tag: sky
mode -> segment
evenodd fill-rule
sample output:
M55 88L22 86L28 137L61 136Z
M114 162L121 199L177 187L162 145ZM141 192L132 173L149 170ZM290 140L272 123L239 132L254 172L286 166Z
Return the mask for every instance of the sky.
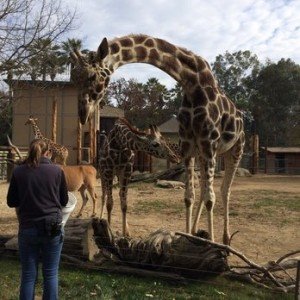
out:
M282 58L290 58L299 64L300 60L300 0L186 0L66 0L70 3L70 7L76 7L78 14L77 27L68 37L82 39L84 48L95 51L104 37L111 39L131 34L145 34L164 39L171 43L188 49L201 56L211 63L215 60L216 56L227 51L231 52L249 50L258 57L262 63L268 58L275 62ZM120 67L110 79L115 80L121 77L128 79L133 78L145 83L149 77L156 77L169 88L175 86L175 81L168 75L151 65L139 64L131 64Z

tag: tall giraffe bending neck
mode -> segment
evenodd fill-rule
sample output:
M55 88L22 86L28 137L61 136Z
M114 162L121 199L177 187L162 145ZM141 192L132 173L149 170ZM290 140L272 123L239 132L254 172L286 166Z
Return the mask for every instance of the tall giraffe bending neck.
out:
M115 39L108 43L109 55L103 61L112 72L123 65L133 63L146 63L157 67L167 73L187 89L195 86L195 81L199 81L205 77L210 77L210 84L215 85L210 69L209 64L202 58L181 47L177 47L164 40L158 38L154 38L144 35L133 35Z
M145 63L153 65L166 72L182 85L184 94L178 114L180 145L182 157L186 172L186 186L184 199L186 207L186 231L196 233L199 220L204 204L208 213L208 229L213 241L214 238L213 211L215 200L215 195L213 185L217 153L224 155L225 174L221 190L222 198L225 211L223 241L226 245L230 242L229 225L229 200L231 184L243 152L244 140L243 122L241 113L219 88L208 64L203 58L181 47L175 46L164 40L144 35L128 35L108 42L105 37L95 52L91 53L87 60L78 50L71 54L74 66L71 72L71 79L79 86L78 103L80 120L84 124L98 104L104 103L104 95L112 73L120 66L131 63ZM201 187L200 200L192 227L191 221L195 195L194 186L194 163L196 155L200 163L201 178L200 183Z

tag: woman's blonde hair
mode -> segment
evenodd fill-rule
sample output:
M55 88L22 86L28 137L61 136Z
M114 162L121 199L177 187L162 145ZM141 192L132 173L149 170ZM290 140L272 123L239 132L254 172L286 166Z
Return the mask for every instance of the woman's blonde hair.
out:
M32 140L29 147L27 159L25 161L26 164L31 167L36 167L39 165L39 161L43 154L44 155L49 149L49 143L41 139L35 139L33 140Z

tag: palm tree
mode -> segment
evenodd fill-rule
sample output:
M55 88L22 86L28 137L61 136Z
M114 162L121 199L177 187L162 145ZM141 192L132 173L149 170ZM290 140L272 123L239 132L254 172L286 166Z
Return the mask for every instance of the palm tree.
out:
M40 39L35 41L30 47L29 51L32 56L29 60L27 65L28 73L34 81L37 77L42 76L42 80L45 81L47 75L50 75L51 80L53 81L58 73L62 73L65 69L64 65L64 61L61 56L60 45L53 44L51 40L47 38L48 39Z
M62 51L61 54L63 57L64 62L67 64L72 64L69 56L70 54L70 52L74 51L74 49L80 50L84 54L86 54L90 51L87 49L83 49L82 51L82 40L73 38L68 38L68 40L63 42L62 41L61 47Z

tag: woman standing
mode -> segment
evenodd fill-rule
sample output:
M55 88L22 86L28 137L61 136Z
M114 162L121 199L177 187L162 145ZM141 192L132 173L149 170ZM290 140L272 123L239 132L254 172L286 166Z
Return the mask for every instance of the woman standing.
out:
M68 201L68 196L66 183L64 174L60 167L51 163L51 152L47 143L44 140L36 139L31 142L29 149L28 157L23 164L15 168L11 180L7 196L7 203L9 207L15 207L17 211L19 222L19 233L18 235L21 266L22 271L21 276L20 300L30 300L34 299L35 284L37 276L38 264L40 257L42 261L43 283L43 299L47 299L51 300L58 299L58 271L60 258L63 242L63 234L61 225L62 219L62 206L66 205Z

